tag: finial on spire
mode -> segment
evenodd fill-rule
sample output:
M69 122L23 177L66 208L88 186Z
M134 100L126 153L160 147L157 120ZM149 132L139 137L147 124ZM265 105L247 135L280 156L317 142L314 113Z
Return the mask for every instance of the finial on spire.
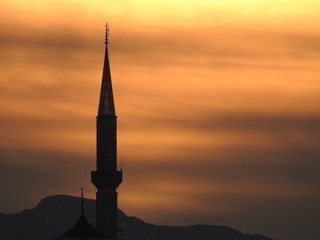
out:
M107 23L105 25L106 27L106 31L105 44L108 44L109 28L109 23Z
M83 190L84 192L84 187L79 188L81 189L81 216L84 216L84 197Z

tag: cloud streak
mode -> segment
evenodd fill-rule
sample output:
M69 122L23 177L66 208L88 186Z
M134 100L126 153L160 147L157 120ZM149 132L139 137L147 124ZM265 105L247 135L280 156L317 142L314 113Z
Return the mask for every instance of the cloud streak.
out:
M120 189L120 205L127 213L155 223L172 224L188 224L201 223L230 225L243 231L263 233L284 240L302 239L301 234L316 235L312 229L318 217L319 155L320 114L318 110L319 94L319 33L290 26L285 29L265 27L243 26L243 21L237 28L228 22L216 24L192 25L167 24L143 25L137 20L128 24L135 16L129 14L125 23L117 17L109 43L110 56L118 120L119 156L124 156L125 181ZM1 189L5 189L1 198L0 211L17 211L33 205L43 196L60 193L77 194L78 187L87 183L88 195L94 198L95 191L89 182L89 172L94 169L95 123L104 51L104 30L92 27L102 16L99 11L96 19L82 4L75 12L83 12L83 20L71 22L65 14L56 22L49 16L43 24L37 23L31 18L26 22L21 22L19 17L0 23L0 45L3 50L0 59L1 80L0 85L1 114L0 119L0 166ZM123 3L119 8L110 7L118 13L136 5ZM301 230L290 235L293 229ZM63 25L58 21L69 22ZM152 19L151 15L143 19Z

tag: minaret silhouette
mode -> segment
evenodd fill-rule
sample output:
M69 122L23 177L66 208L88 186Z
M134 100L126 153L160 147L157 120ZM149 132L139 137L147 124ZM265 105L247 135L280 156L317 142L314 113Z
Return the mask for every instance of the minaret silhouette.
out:
M106 24L106 40L105 55L99 104L98 110L98 114L96 118L96 129L97 133L96 144L97 170L91 172L91 180L97 189L96 198L96 229L103 234L109 239L117 239L117 234L118 230L117 223L117 192L116 190L122 181L122 171L117 171L117 118L115 111L110 69L108 53L108 35L109 33L108 24Z

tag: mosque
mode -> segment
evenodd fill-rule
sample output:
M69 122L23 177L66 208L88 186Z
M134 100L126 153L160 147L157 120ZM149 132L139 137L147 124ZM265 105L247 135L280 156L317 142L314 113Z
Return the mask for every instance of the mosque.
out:
M108 32L109 34L108 24L106 24L105 55L99 104L98 110L98 114L96 118L96 152L97 150L96 171L91 171L91 181L97 189L96 198L96 228L89 223L83 213L83 187L81 195L82 199L80 219L69 231L51 240L65 240L69 239L86 240L100 239L107 240L114 240L119 239L117 235L118 231L117 202L117 187L122 183L122 171L117 171L117 119L114 102L111 78L111 74L108 53Z

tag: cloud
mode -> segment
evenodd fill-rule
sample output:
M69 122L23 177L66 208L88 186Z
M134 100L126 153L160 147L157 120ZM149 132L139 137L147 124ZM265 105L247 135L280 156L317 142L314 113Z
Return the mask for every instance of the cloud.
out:
M49 195L53 195L58 193L71 194L77 195L79 188L83 185L87 186L90 179L88 169L94 169L94 161L90 161L85 157L73 154L52 152L48 151L38 151L16 149L10 150L2 148L0 152L1 158L1 172L0 176L1 180L1 189L5 189L1 196L1 207L0 212L17 212L22 210L27 207L30 208L35 206L39 200Z
M232 225L248 232L277 233L280 239L285 239L292 227L299 229L301 223L296 218L305 220L304 234L316 220L318 210L319 162L319 104L317 43L319 36L297 32L290 34L279 32L205 28L189 29L175 27L136 29L127 30L122 24L119 30L110 36L110 55L119 126L119 156L124 155L125 182L120 187L120 205L128 213L157 223L178 224L204 223ZM90 185L89 196L94 197L94 189L89 182L89 173L94 167L94 117L96 113L101 76L104 48L103 30L81 28L72 24L68 27L52 24L48 26L21 24L15 25L2 23L0 43L4 50L0 58L2 76L0 95L2 113L0 117L1 134L1 189L5 189L1 204L5 211L18 211L26 206L31 207L41 198L47 195L61 193L76 194L83 181Z
M258 32L229 29L215 31L211 28L195 30L170 27L167 31L172 34L164 34L162 29L153 29L147 33L130 30L120 32L109 40L110 54L113 58L113 65L133 65L153 67L165 67L187 65L193 65L194 67L237 68L250 67L248 68L297 69L312 67L295 63L295 61L308 60L317 60L317 44L318 35L314 34L298 33L285 34L281 32ZM98 55L103 47L103 42L98 34L71 26L61 26L57 25L51 28L26 26L19 23L13 32L11 24L2 24L1 39L1 45L7 49L16 49L5 57L17 57L16 52L25 53L24 57L30 56L33 63L46 65L55 64L60 66L77 67L84 64L86 67L100 64ZM289 61L293 66L287 65ZM102 45L94 44L98 42Z
M320 197L317 190L320 180L318 174L319 164L317 160L320 154L318 150L293 145L289 147L270 148L244 147L234 147L215 149L203 149L198 151L193 148L184 149L188 157L175 155L170 158L157 155L142 162L137 161L130 155L125 162L125 180L120 189L121 193L121 206L130 213L134 212L148 221L165 224L175 224L176 221L185 224L191 224L195 221L200 223L225 224L247 232L274 233L273 237L281 239L292 235L286 233L293 227L300 228L300 234L310 235L315 234L311 226L319 214L309 214L318 212L318 201ZM312 224L301 229L302 222ZM142 198L135 198L135 196L145 196Z

